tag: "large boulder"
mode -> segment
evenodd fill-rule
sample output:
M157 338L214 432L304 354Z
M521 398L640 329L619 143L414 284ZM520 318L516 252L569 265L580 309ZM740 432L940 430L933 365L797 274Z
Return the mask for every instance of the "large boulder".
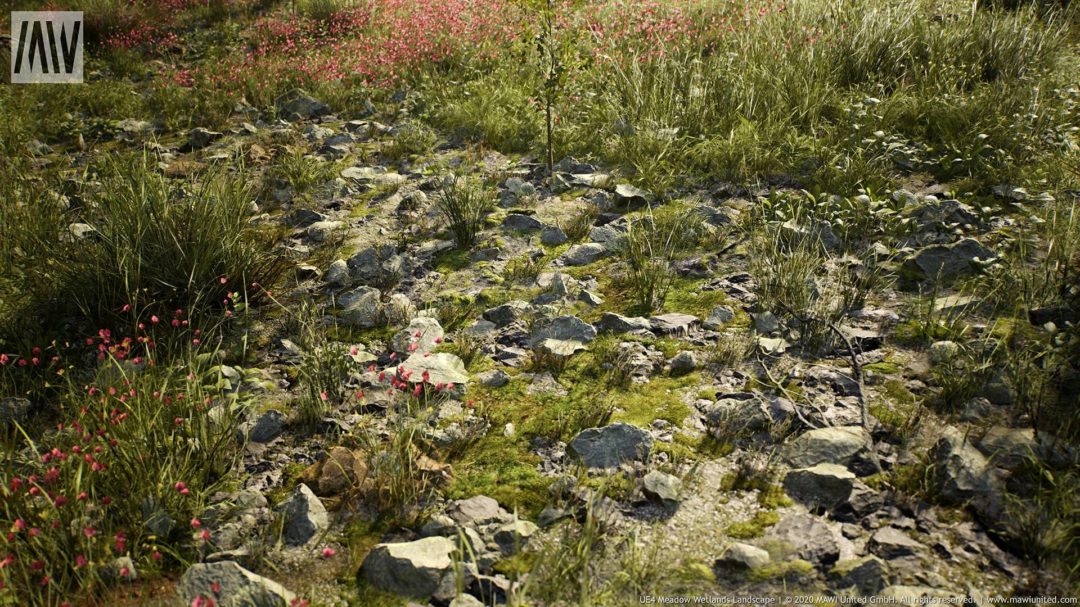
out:
M299 484L285 501L278 507L284 519L282 537L287 546L302 546L312 541L329 527L328 513L320 500L306 484Z
M233 561L221 561L210 563L197 563L188 568L177 586L177 593L184 605L194 604L200 596L214 601L219 607L288 607L295 598L294 594L278 583L250 572Z
M880 471L880 466L873 449L873 443L869 433L859 426L841 426L820 428L808 431L786 445L783 451L784 458L792 467L807 468L823 463L828 463L846 466L858 475L871 475Z
M600 428L591 428L581 431L568 445L569 452L579 458L587 468L612 468L629 461L643 461L647 459L651 449L652 438L645 430L626 423L618 423Z
M416 599L446 601L454 597L456 593L454 559L457 548L451 539L439 536L433 536L410 542L378 544L364 559L361 569L361 575L366 582L377 589Z
M568 356L585 349L585 345L595 339L597 333L595 328L591 325L574 316L570 315L538 320L535 324L531 338L531 346L541 352L562 357Z

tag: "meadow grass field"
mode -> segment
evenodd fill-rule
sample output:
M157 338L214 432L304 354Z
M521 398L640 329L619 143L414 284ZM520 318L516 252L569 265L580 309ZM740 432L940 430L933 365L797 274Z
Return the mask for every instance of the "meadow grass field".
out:
M630 605L647 596L820 596L906 599L1077 596L1080 578L1080 11L1068 2L1005 0L57 0L46 4L9 0L10 10L82 10L85 68L83 84L2 84L0 96L0 606Z

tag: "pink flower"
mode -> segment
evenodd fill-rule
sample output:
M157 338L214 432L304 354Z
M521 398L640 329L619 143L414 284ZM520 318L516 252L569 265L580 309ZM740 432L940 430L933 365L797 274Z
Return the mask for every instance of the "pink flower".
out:
M328 558L332 557L336 554L336 550L330 547L325 547L322 551L322 555L324 558Z
M80 554L75 557L75 569L79 569L86 566L88 563L86 557Z
M190 522L191 527L196 529L201 527L202 523L201 522L198 518L193 518Z
M328 392L324 390L320 392L320 399L324 402L328 401L329 400L329 396Z
M219 283L223 285L225 285L227 282L227 277L223 275L219 278Z
M97 530L91 527L84 527L83 531L84 537L91 538L97 534Z
M126 304L121 308L121 312L124 313L129 312L131 308L130 304Z
M211 535L209 531L205 529L203 529L200 534L200 536L201 540L205 542L209 542L211 538Z
M423 388L423 384L421 384L417 383L413 391L413 396L414 398L418 398L422 393Z
M158 316L154 315L151 316L151 321L153 324L157 324L160 320Z

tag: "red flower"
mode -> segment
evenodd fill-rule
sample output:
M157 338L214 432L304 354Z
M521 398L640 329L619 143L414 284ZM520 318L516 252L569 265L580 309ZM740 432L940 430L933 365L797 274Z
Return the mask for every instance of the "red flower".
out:
M89 563L86 557L80 554L76 556L74 562L76 570L84 567Z

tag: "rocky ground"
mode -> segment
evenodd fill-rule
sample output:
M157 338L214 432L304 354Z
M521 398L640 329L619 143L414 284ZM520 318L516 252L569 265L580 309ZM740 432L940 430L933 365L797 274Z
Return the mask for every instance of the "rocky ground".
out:
M409 127L330 113L320 101L300 93L279 100L279 120L238 116L224 132L154 133L153 125L132 121L121 125L121 145L143 145L166 175L198 174L213 164L242 156L265 187L252 220L286 232L279 251L295 268L257 324L257 354L242 366L221 366L222 377L251 398L241 429L245 445L234 491L218 494L199 521L213 539L174 586L184 605L411 604L631 604L641 595L821 594L902 598L967 597L976 601L1042 588L1051 574L1026 556L1009 507L1032 457L1056 469L1076 464L1077 452L1046 431L1035 434L1010 382L998 373L947 407L930 406L973 343L994 336L979 306L985 294L959 287L992 263L1015 218L996 215L952 197L947 186L917 182L883 198L906 227L902 238L876 240L860 257L846 253L837 225L759 219L758 208L786 192L783 184L752 190L726 184L661 198L588 163L561 159L551 180L537 160L452 145L397 161L382 155ZM820 330L825 337L811 348L807 315L768 306L769 296L755 230L813 240L825 250L809 278L830 281L832 267L845 264L886 278ZM644 312L627 290L622 246L632 223L661 207L686 211L705 236L673 262L672 288L661 308ZM457 247L435 204L449 181L468 173L495 184L496 201L472 247ZM316 350L347 350L349 363L316 418L302 421L303 370L319 366ZM293 154L320 177L302 186L268 170L284 154ZM1062 316L1063 310L1032 310L1032 331ZM1001 202L1038 200L1038 194L1003 186ZM304 339L292 312L312 308L304 322L322 338ZM169 602L166 590L140 589L130 596ZM20 402L7 399L4 414L18 419ZM962 314L965 331L942 329ZM402 394L425 395L403 406ZM92 225L71 228L92 238ZM772 260L786 273L785 255Z

